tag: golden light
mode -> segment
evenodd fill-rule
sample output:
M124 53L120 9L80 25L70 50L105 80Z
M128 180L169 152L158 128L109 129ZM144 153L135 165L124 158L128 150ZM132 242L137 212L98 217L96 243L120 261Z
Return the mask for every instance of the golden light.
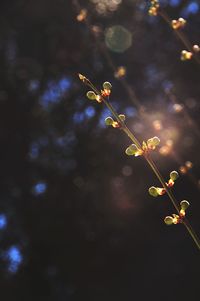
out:
M191 161L187 161L186 160L185 165L188 169L191 169L193 167L193 163Z
M176 103L173 105L173 109L176 113L180 113L183 109L183 105Z
M180 166L179 170L181 174L186 174L187 172L187 168L184 166Z
M78 22L81 22L85 20L87 16L87 10L86 9L82 9L79 14L78 14L76 18Z
M187 161L186 160L185 165L180 166L179 170L181 174L186 174L190 168L191 169L193 167L193 163L191 161Z
M171 140L176 141L179 136L179 132L177 128L172 126L168 126L167 128L162 131L162 141L163 139L167 140Z
M166 142L166 146L171 147L171 149L174 143L172 139L168 139Z
M119 78L117 79L124 77L126 74L126 68L122 66L120 66L120 68L119 66L114 74L115 78Z
M160 154L164 156L167 156L171 151L171 147L166 145L162 146L159 150Z
M153 121L153 126L155 130L159 131L163 129L162 123L161 120L157 120L159 119Z
M106 13L112 12L116 10L117 10L118 6L121 4L122 0L90 0L95 6L95 8L97 12L97 13L102 14L108 14Z

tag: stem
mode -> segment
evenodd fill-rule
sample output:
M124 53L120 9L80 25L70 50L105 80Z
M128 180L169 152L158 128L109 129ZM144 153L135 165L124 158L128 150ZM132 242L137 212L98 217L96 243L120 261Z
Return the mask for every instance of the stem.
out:
M113 106L102 96L100 92L91 82L88 78L84 77L82 80L85 84L91 88L95 93L101 97L101 99L108 108L113 115L116 119L119 124L121 125L121 129L125 132L138 148L141 149L141 145L134 135L128 128L125 124L119 117ZM80 78L80 75L79 76Z
M200 64L200 59L199 57L193 50L192 44L190 42L187 38L185 34L179 29L173 29L174 32L178 39L180 39L184 45L187 49L188 50L193 53L193 56L197 63ZM158 13L168 25L172 28L171 25L171 21L172 21L168 15L163 10L159 9Z
M127 135L136 146L140 149L142 149L140 142L139 142L135 136L131 131L119 117L119 116L114 108L108 101L108 100L103 97L100 92L91 82L91 81L84 76L80 74L79 73L79 77L83 82L83 83L90 87L95 93L101 97L101 99L108 108L117 121L121 126L121 128ZM165 190L178 214L179 214L180 209L177 201L175 197L172 192L166 184L164 179L162 175L156 165L152 159L149 154L144 153L143 157L147 162L154 173L158 179ZM182 223L183 223L199 250L200 250L200 241L187 219L183 219Z
M199 238L195 232L187 219L184 219L183 222L184 225L188 231L194 241L200 251L200 242Z
M103 99L103 101L108 108L121 126L121 128L134 143L140 150L142 148L140 143L134 135L125 124L126 123L122 122L117 113L111 104L105 99Z
M165 190L169 197L173 205L178 213L179 215L179 210L180 210L177 204L176 198L175 197L172 192L167 186L165 183L165 182L157 167L153 161L150 157L146 156L145 158L148 163L155 174ZM183 222L182 222L191 236L200 251L200 241L198 237L187 219L183 219Z
M172 192L168 187L166 184L164 179L157 167L153 161L150 157L151 156L145 156L145 158L148 163L155 174L168 195L170 199L178 214L180 210L178 205L177 204L176 198L174 196Z

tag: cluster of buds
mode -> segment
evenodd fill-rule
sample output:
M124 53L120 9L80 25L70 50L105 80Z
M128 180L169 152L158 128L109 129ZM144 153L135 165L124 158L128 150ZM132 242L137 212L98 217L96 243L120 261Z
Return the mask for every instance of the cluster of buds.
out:
M139 148L134 144L132 144L126 149L125 153L128 155L140 156L149 152L149 151L153 150L159 145L160 141L160 139L159 138L155 136L155 137L148 139L147 142L143 141L142 146L143 147Z
M181 55L181 60L183 61L190 60L192 58L193 54L192 52L186 50L182 50Z
M112 126L114 128L121 128L122 124L117 121L114 121L112 117L108 116L105 120L105 124L108 126ZM119 118L123 123L125 120L125 115L121 114L117 116L119 117Z
M149 193L151 196L156 197L162 195L166 193L166 189L165 188L155 187L153 186L149 188ZM179 175L177 171L173 171L170 173L170 177L167 183L166 184L167 187L171 188L174 184L176 180L179 176Z
M88 91L86 95L88 99L93 100L95 100L100 103L103 101L102 97L109 97L109 94L110 96L112 86L111 83L107 82L104 82L103 85L103 90L101 90L101 95L97 94L93 91Z
M184 61L192 59L194 53L195 54L196 54L200 52L200 46L196 44L192 46L192 50L193 52L185 50L182 50L181 55L181 60Z
M177 19L179 20L173 20L171 21L171 25L174 30L181 29L185 26L186 22L186 20L182 18Z
M172 214L172 216L166 216L164 220L164 222L168 225L176 224L181 223L182 223L182 222L185 217L186 212L185 214L186 209L190 206L188 205L190 205L188 201L184 200L180 202L180 206L181 208L179 212L179 215L175 214Z
M153 150L160 144L160 140L157 136L153 136L155 137L148 139L146 145L148 150Z
M157 16L159 7L159 1L157 0L153 0L149 1L151 2L148 12L150 16Z
M155 136L155 137L148 139L147 142L144 142L143 140L142 146L143 147L139 148L134 144L131 144L125 151L127 155L131 155L138 156L143 155L145 153L149 152L150 150L154 150L159 144L160 143L160 139L159 138Z

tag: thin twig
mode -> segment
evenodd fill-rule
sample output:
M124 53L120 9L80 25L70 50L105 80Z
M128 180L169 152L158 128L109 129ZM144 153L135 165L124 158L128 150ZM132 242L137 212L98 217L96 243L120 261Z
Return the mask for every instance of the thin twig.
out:
M112 114L120 125L120 127L136 146L140 149L141 149L141 145L140 143L132 132L119 117L118 113L115 111L114 107L110 104L106 98L102 96L101 92L97 89L89 79L84 76L80 75L79 74L80 79L98 95L103 103L108 107ZM180 213L180 209L177 201L175 197L169 187L167 186L163 177L156 165L150 156L150 153L142 155L147 162L158 179L162 186L165 190L171 201L178 214ZM182 222L186 228L199 250L200 250L200 241L197 235L194 231L188 220L184 218Z
M165 11L160 8L159 7L158 13L162 18L169 26L173 31L178 39L183 43L187 50L194 54L193 55L193 56L195 60L198 64L200 64L200 60L199 55L194 52L193 50L193 46L181 29L173 29L171 25L172 24L172 20Z

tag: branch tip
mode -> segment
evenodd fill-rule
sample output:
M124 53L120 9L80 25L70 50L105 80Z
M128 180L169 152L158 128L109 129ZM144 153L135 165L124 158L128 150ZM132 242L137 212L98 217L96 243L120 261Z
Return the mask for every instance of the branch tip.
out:
M83 81L87 78L85 76L79 73L78 74L79 78L82 82Z

